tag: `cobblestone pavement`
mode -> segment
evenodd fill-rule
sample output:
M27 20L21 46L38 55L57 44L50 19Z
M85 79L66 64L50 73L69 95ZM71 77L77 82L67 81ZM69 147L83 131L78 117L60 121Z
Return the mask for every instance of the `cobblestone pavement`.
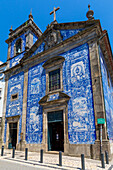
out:
M5 149L3 158L0 155L1 159L15 160L16 161L25 163L29 164L45 166L46 167L50 167L50 169L61 169L72 170L76 170L81 169L81 158L79 157L63 156L62 159L62 167L58 166L59 162L59 155L57 154L45 154L44 152L43 163L42 165L40 162L40 153L34 152L29 152L28 155L28 159L29 160L25 161L25 153L22 151L15 151L15 158L13 159L12 156L12 149L8 150ZM86 159L85 157L85 166L86 170L102 170L101 166L101 162L98 160ZM111 170L112 168L111 164L107 165L106 163L105 165L105 169L107 170Z

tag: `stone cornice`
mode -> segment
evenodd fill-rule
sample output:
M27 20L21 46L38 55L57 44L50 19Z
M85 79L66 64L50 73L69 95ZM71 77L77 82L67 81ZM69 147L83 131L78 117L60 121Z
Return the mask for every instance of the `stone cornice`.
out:
M12 57L7 59L7 61L8 61L22 54L26 52L25 50Z
M0 69L6 66L7 66L7 62L4 63L0 65Z
M101 23L100 25L100 20L98 19L96 20L92 20L82 21L76 22L62 23L55 24L54 28L55 26L55 29L60 29L58 30L63 29L77 29L90 27L90 26L98 24L102 32Z
M30 20L28 20L16 29L9 34L9 38L4 42L8 43L12 42L15 38L25 33L27 29L28 30L29 29L34 32L37 36L38 37L42 34L41 30L39 28L34 22L35 21L33 21L29 19Z

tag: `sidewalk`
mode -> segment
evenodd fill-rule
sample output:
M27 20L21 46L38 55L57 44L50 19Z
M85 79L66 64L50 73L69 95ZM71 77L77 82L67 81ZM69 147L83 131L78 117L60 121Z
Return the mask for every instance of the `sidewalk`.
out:
M41 165L40 160L40 153L34 152L28 152L28 159L29 160L25 161L25 152L23 151L15 151L15 158L12 158L12 148L11 150L5 149L4 151L4 155L2 158L0 155L0 159L3 159L12 160L24 163L30 164L43 166L48 167L51 169L59 169L72 170L76 170L81 169L81 158L77 157L66 156L62 156L62 167L58 166L59 162L59 155L57 154L45 154L44 152L43 162ZM102 170L101 166L101 162L97 160L87 159L85 157L85 168L88 170ZM105 168L106 170L110 170L112 169L111 164L107 165L108 164L105 164Z

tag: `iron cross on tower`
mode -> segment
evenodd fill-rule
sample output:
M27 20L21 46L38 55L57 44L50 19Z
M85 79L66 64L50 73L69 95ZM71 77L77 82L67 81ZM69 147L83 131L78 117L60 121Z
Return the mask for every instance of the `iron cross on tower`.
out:
M50 15L54 13L54 21L56 21L56 11L60 9L60 7L55 8L54 6L54 9L51 13L50 11Z

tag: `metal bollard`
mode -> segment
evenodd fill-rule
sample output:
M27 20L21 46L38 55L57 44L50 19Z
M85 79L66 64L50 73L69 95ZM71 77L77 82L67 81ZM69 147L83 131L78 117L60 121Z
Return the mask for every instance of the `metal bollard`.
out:
M40 154L40 163L43 163L43 149L41 149Z
M107 164L109 164L109 158L108 153L109 152L105 151L106 163Z
M3 156L4 152L4 146L2 146L1 152L1 156Z
M16 157L15 156L15 147L13 147L12 158Z
M59 155L59 166L62 166L62 152L60 150Z
M104 158L104 154L101 154L101 162L102 168L105 168Z
M25 148L25 160L29 159L28 158L28 148Z
M85 170L85 165L84 154L81 154L81 164L82 170Z

